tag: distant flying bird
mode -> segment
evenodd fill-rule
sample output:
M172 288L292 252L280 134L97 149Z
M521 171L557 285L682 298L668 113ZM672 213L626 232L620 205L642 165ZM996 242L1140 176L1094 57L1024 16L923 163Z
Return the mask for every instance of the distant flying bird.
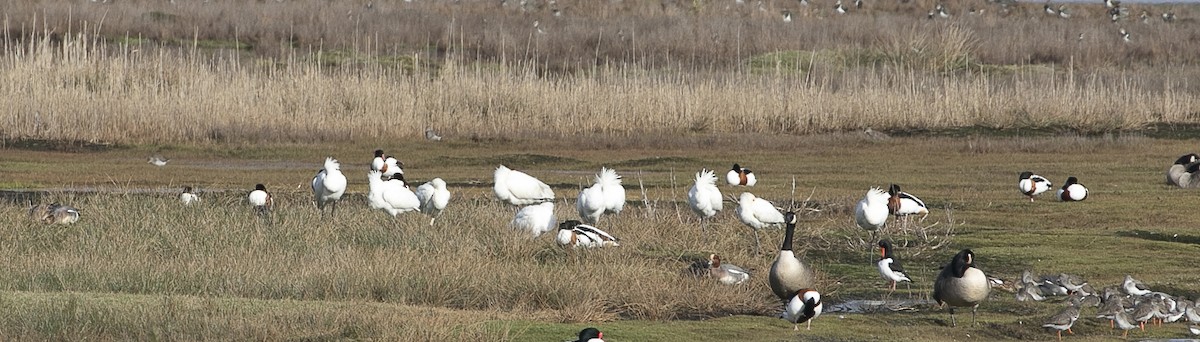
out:
M553 190L546 184L539 180L523 172L510 169L504 165L500 165L494 172L494 181L493 188L496 198L502 201L518 206L534 204L553 201L555 197Z
M534 238L557 227L557 218L554 213L554 202L544 202L544 203L529 205L521 208L516 214L510 226L516 229L529 232Z
M1067 179L1062 188L1058 190L1056 198L1057 197L1062 201L1081 201L1087 198L1088 190L1083 185L1078 183L1078 178L1072 176Z
M425 137L425 139L432 141L441 141L442 139L441 135L436 134L432 128L427 128L424 133Z
M180 195L181 202L185 205L191 205L192 203L199 202L200 198L193 192L193 188L190 186L184 186L183 191Z
M156 154L148 158L148 163L149 163L155 166L161 167L167 165L168 161L170 160L160 155Z
M694 185L689 189L688 196L688 202L691 209L700 217L702 222L712 217L723 208L723 198L721 193L716 184L717 179L715 173L710 170L702 169L702 171L696 173Z
M420 211L425 214L431 216L430 225L433 225L436 220L447 206L452 194L447 189L445 181L439 177L434 179L419 186L415 192L420 202Z
M750 169L742 167L738 164L735 163L730 171L726 172L726 180L728 184L736 186L754 186L756 183L756 177Z
M616 214L621 212L625 203L625 190L621 184L621 177L612 169L602 167L601 171L594 178L594 185L581 191L576 204L576 208L582 220L591 224L595 224L603 213L611 213Z
M337 203L345 193L347 186L347 179L341 171L339 162L335 159L331 157L327 157L324 163L323 169L319 170L313 178L311 182L311 186L314 196L314 201L318 210L323 214L326 206L331 206L330 214L332 216L336 211Z
M1029 171L1024 171L1019 176L1019 180L1018 185L1020 192L1029 198L1030 202L1034 202L1034 197L1048 190L1053 185L1050 181Z
M382 175L380 171L370 171L368 174L369 190L367 196L369 206L374 209L378 209L383 211L394 217L402 213L414 211L419 211L420 201L414 192L410 190L403 178L403 174L395 174L387 181L382 180Z

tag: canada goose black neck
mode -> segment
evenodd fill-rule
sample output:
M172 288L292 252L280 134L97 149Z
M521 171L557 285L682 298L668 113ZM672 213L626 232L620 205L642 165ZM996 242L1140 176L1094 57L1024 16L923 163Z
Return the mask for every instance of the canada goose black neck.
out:
M781 247L781 251L791 251L793 248L792 242L794 235L796 219L794 212L787 212L785 215L786 228L785 233L785 237Z
M966 272L967 268L974 267L973 258L973 252L969 249L964 249L955 256L950 266L955 278L962 278Z

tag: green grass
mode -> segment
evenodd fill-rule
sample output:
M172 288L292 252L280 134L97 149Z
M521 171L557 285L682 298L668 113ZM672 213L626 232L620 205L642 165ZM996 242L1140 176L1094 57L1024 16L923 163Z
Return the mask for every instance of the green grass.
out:
M783 207L806 205L796 240L799 253L820 272L818 286L830 305L849 300L882 298L886 286L870 263L877 255L850 217L853 205L869 187L896 183L927 201L933 213L918 225L951 242L942 248L894 229L885 235L908 244L896 250L915 282L892 295L894 299L926 299L938 267L960 248L973 248L983 271L1010 281L1028 268L1036 273L1078 273L1099 289L1131 274L1155 288L1190 297L1200 294L1193 256L1200 248L1192 219L1194 191L1171 189L1161 180L1168 163L1195 146L1195 141L1126 137L1037 136L905 137L875 143L853 134L807 136L688 136L663 138L650 147L601 138L596 141L403 141L383 146L249 145L145 146L69 151L6 149L0 159L8 184L45 189L84 188L102 192L54 191L33 195L38 202L64 202L83 208L83 221L73 226L45 226L24 221L24 202L11 199L0 214L11 219L0 222L0 305L10 314L0 321L0 337L7 339L298 339L566 340L585 326L599 326L610 340L870 340L1053 339L1039 324L1059 309L1061 303L1019 303L999 289L980 307L981 326L949 328L945 311L920 305L913 312L827 313L816 320L811 331L793 332L789 323L774 317L779 310L766 283L766 273L782 231L763 231L764 254L754 255L749 231L735 219L731 202L703 235L684 201L694 173L702 168L724 170L735 161L754 169L761 182L750 191ZM501 162L556 186L559 219L574 218L573 199L601 165L616 166L629 193L626 211L599 224L621 238L623 246L610 250L564 251L546 237L532 241L506 227L514 210L491 200L491 170ZM371 150L380 147L402 157L410 181L444 177L454 195L450 208L432 229L425 217L411 213L394 220L365 206L365 168ZM312 209L306 183L326 155L338 157L352 184L336 220L323 219ZM1031 204L1015 191L1016 175L1021 170L1032 170L1058 183L1073 175L1092 190L1088 201L1062 204L1044 195ZM730 287L684 274L692 260L714 252L754 274L749 285ZM278 207L273 226L254 221L242 197L257 182L273 191ZM1070 340L1111 340L1111 332L1086 309ZM203 206L181 209L174 200L178 187L187 183L202 190ZM1184 325L1171 324L1130 335L1139 338L1183 337ZM145 157L158 151L173 160L161 169L145 163ZM743 191L721 186L727 196Z

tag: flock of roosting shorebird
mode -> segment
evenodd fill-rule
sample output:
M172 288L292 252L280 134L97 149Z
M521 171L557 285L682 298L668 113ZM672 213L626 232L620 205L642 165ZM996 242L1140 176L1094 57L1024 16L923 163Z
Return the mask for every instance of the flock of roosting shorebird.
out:
M1038 301L1054 296L1067 296L1067 307L1047 320L1043 326L1057 331L1058 339L1064 330L1069 332L1084 308L1098 307L1095 317L1109 319L1112 327L1127 331L1136 328L1145 329L1145 323L1200 322L1200 302L1150 290L1127 274L1123 284L1097 290L1078 276L1063 274L1036 278L1027 270L1018 281L1007 283L987 276L975 264L975 254L969 249L963 249L951 258L934 279L932 298L940 305L948 307L952 327L957 324L954 314L956 307L971 307L973 325L978 305L987 298L993 286L1015 291L1017 301ZM556 242L564 246L594 248L619 246L619 239L595 226L603 215L620 213L626 201L625 190L615 169L602 168L593 185L580 190L576 205L580 220L566 220L560 224L554 213L555 195L550 187L533 176L501 165L494 172L493 191L498 200L519 207L509 226L537 237L557 227ZM810 324L824 309L820 293L814 289L813 269L794 254L792 245L797 219L795 212L783 212L772 203L743 191L736 201L737 218L754 232L756 253L762 249L757 230L769 227L785 226L785 236L768 275L771 290L786 305L782 317L793 323L796 331L801 323ZM431 226L446 207L451 196L443 179L436 178L412 190L404 178L403 163L377 149L368 173L369 191L367 195L369 206L395 216L408 212L420 212L431 216ZM874 235L891 216L928 215L924 201L892 184L887 191L872 187L857 205L854 214L857 225ZM326 207L332 216L348 184L338 161L330 157L311 181L315 206L324 216ZM718 186L716 172L705 169L695 174L695 182L687 194L690 208L700 217L702 230L713 216L723 209L724 199ZM1188 154L1179 158L1167 171L1167 183L1183 187L1200 187L1200 155ZM880 276L890 283L890 290L894 291L898 282L911 282L888 240L878 240L881 258L876 263ZM33 220L48 223L70 224L80 220L79 209L60 204L36 205L30 204L29 215ZM750 273L740 267L723 262L719 255L711 253L705 266L706 273L721 283L731 285L742 284L750 278ZM1027 171L1019 174L1018 190L1030 200L1054 186L1045 178ZM255 212L269 222L273 203L271 196L263 184L258 184L246 197ZM1072 175L1057 192L1056 198L1062 201L1081 201L1087 199L1088 190ZM757 182L756 174L735 163L725 175L726 183L736 187L753 187ZM200 198L191 187L184 187L179 200L186 205L198 203ZM580 332L578 341L602 341L600 330L589 328ZM150 159L151 164L165 166L167 159L156 156ZM1192 334L1200 335L1200 328L1193 324L1188 328Z

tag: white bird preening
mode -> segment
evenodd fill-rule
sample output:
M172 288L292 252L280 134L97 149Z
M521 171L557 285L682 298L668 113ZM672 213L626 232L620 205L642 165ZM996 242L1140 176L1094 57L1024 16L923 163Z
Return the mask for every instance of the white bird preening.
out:
M265 220L269 220L270 211L272 210L273 202L271 196L263 184L260 183L255 185L255 189L248 194L248 201L253 207L256 213Z
M367 195L369 206L374 209L380 209L395 217L399 214L412 211L419 211L420 202L416 194L408 188L407 184L403 181L403 174L394 174L391 179L386 182L382 180L382 175L380 171L368 171L369 191Z
M417 189L416 194L419 200L421 212L431 216L430 225L432 226L436 220L447 206L452 194L447 189L445 181L439 177L434 179L421 185Z
M823 309L823 304L819 293L815 290L806 288L797 291L787 304L786 309L786 319L790 322L794 323L794 330L798 332L798 324L802 322L807 322L807 330L811 330L811 321L820 315Z
M701 219L701 227L704 231L704 224L718 212L722 210L723 204L723 198L721 193L716 184L717 179L714 171L705 169L696 174L695 182L688 192L688 202L690 207Z
M583 221L594 225L604 213L619 214L623 209L626 198L626 193L621 183L621 178L615 170L602 167L600 173L596 175L594 185L581 191L576 204L576 208Z
M554 213L554 202L544 202L537 204L529 205L522 208L518 211L510 225L515 229L527 231L535 238L548 231L554 229L557 225L557 218Z
M874 234L884 226L889 215L888 201L890 197L887 193L880 189L872 187L866 194L863 199L858 202L855 211L855 219L858 226L870 232L873 240Z
M568 220L559 225L559 230L556 237L557 243L562 246L594 248L603 247L614 247L619 246L619 239L608 233L594 226L586 224L576 220Z
M521 206L546 202L552 202L555 198L554 192L548 185L537 179L523 172L510 169L504 165L500 165L494 172L494 184L493 189L497 199L504 201L517 206Z
M347 187L347 179L344 174L340 171L340 163L335 159L331 157L327 157L324 163L323 169L319 170L312 180L311 185L316 206L323 216L325 207L331 206L330 215L333 216L336 211L337 203L344 194Z
M750 192L744 192L739 196L738 206L736 210L740 221L752 229L755 240L755 254L761 253L761 243L758 230L769 227L777 226L785 223L785 216L772 203L764 199L758 198Z
M180 195L181 202L185 205L190 205L193 203L201 201L197 194L195 194L191 186L184 186L183 191Z
M149 163L155 166L161 167L167 165L168 161L170 160L160 155L156 154L148 158L148 163Z
M756 177L750 169L742 167L738 164L735 163L730 171L726 172L726 180L730 185L739 186L754 186L756 183Z

